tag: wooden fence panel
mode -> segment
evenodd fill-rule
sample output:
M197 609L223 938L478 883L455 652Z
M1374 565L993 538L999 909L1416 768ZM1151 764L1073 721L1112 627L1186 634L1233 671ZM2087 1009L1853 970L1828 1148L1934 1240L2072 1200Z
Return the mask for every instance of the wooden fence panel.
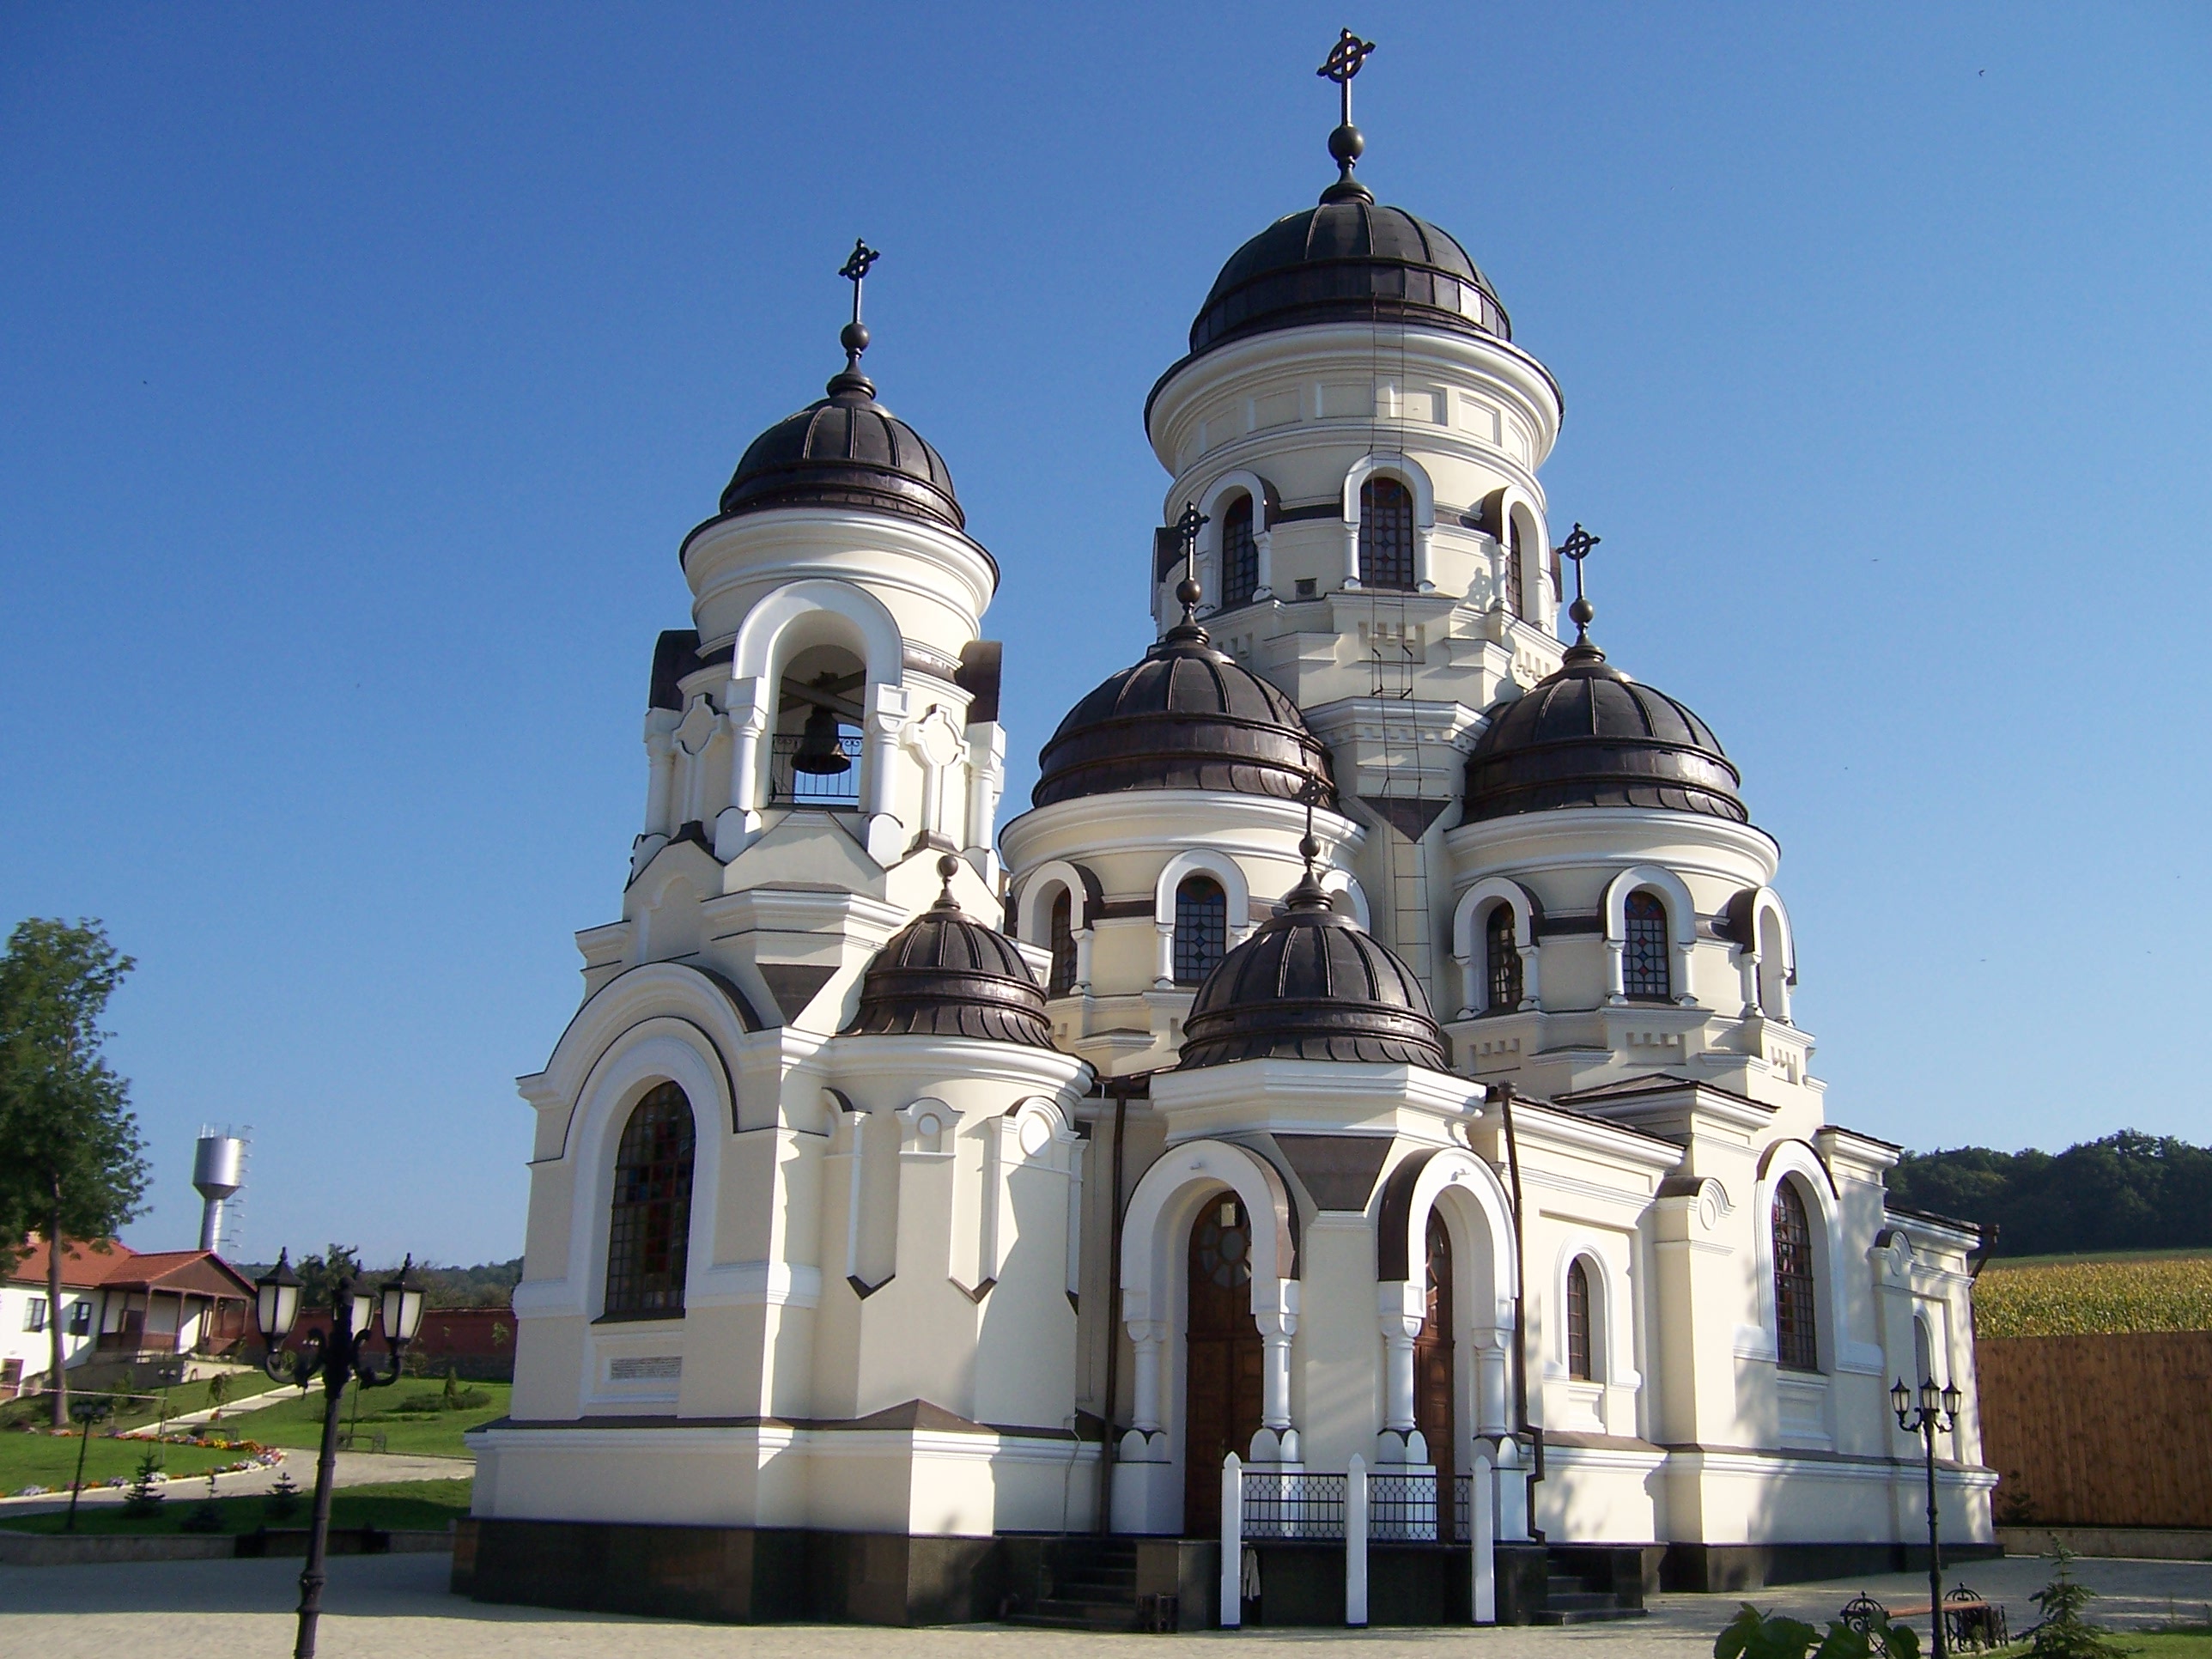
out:
M1984 1462L2002 1475L1996 1503L1999 1519L2048 1524L2180 1528L2212 1527L2212 1331L1982 1339L1977 1342L1977 1370Z

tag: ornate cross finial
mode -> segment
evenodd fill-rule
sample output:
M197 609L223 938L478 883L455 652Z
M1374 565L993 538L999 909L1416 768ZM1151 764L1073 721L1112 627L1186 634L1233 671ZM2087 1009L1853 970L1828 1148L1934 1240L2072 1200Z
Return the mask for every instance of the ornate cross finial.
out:
M1195 628L1195 610L1202 592L1195 579L1194 559L1200 529L1211 521L1208 516L1199 512L1194 501L1187 501L1183 513L1170 527L1182 544L1185 566L1185 578L1178 586L1176 597L1183 608L1182 628ZM1195 637L1204 639L1202 630Z
M1573 562L1576 581L1576 597L1569 610L1569 615L1577 626L1577 647L1588 647L1588 624L1595 617L1594 607L1586 598L1583 562L1601 542L1602 538L1589 535L1577 520L1564 544L1554 550L1558 556Z
M839 271L839 275L852 283L854 290L854 323L861 321L861 291L867 272L881 256L880 252L868 247L863 239L857 238L853 251Z
M1349 28L1345 28L1316 74L1336 83L1340 94L1340 125L1329 135L1328 149L1340 168L1340 179L1321 197L1324 204L1350 200L1373 201L1372 194L1353 179L1353 169L1364 147L1364 137L1352 123L1351 82L1359 72L1367 57L1376 49L1374 42L1363 40Z
M848 355L845 369L830 381L828 389L833 396L872 398L874 386L860 370L860 359L870 343L871 335L862 319L862 288L869 270L881 256L879 251L868 247L864 240L857 238L853 251L837 273L853 283L853 318L840 333L840 343Z

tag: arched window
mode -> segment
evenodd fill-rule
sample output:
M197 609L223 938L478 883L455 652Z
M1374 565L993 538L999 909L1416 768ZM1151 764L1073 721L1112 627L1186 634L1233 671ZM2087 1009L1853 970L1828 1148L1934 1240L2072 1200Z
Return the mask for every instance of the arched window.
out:
M1487 913L1484 932L1487 1011L1494 1012L1516 1009L1522 1000L1522 963L1516 942L1515 914L1510 905L1500 902Z
M1810 1372L1819 1370L1815 1289L1811 1230L1803 1201L1794 1182L1785 1178L1777 1187L1771 1218L1778 1360L1784 1369Z
M1506 566L1506 602L1509 613L1517 618L1525 617L1525 583L1523 534L1521 520L1516 515L1511 519Z
M1072 897L1064 885L1057 890L1050 907L1048 922L1048 946L1051 961L1047 994L1056 997L1070 994L1076 981L1077 950L1072 926Z
M1221 603L1224 610L1251 603L1257 584L1257 549L1254 532L1254 502L1249 494L1238 495L1223 517L1221 536Z
M605 1311L609 1317L648 1318L680 1316L684 1310L694 1147L693 1115L683 1090L672 1081L657 1085L635 1108L621 1137L616 1164L609 1241Z
M1195 984L1202 981L1225 955L1227 903L1225 891L1217 881L1206 876L1194 875L1185 878L1176 889L1174 943L1174 977L1177 983Z
M1639 890L1628 896L1625 908L1625 940L1623 966L1623 989L1625 996L1635 1000L1666 1001L1672 1000L1668 915L1662 901L1648 890Z
M1591 1309L1588 1273L1583 1260L1578 1257L1569 1267L1566 1281L1566 1353L1568 1377L1586 1382L1593 1377L1591 1358Z
M1358 541L1360 582L1365 586L1389 589L1411 589L1413 586L1414 530L1413 498L1404 484L1395 478L1378 476L1370 477L1361 487Z

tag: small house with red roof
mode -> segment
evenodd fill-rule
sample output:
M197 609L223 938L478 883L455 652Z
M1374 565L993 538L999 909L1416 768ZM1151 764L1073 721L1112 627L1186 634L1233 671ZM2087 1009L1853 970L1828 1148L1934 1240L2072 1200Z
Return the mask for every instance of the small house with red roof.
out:
M138 1252L113 1240L65 1245L62 1264L63 1294L57 1308L51 1296L48 1245L35 1234L0 1283L0 1400L39 1389L52 1366L51 1324L62 1322L65 1366L72 1370L91 1362L170 1362L178 1359L217 1361L234 1356L250 1332L253 1285L210 1250Z

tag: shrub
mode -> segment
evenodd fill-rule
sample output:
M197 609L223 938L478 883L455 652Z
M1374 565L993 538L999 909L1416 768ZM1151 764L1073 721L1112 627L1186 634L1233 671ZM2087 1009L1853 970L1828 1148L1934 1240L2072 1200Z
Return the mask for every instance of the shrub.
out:
M2083 1619L2082 1611L2097 1593L2071 1578L2069 1569L2075 1554L2062 1546L2055 1553L2055 1574L2045 1588L2033 1596L2045 1617L2029 1632L2033 1659L2119 1659L2139 1651L2116 1641L2109 1630Z
M264 1498L264 1511L270 1519L287 1519L297 1510L301 1499L300 1489L292 1479L289 1471L283 1471Z
M129 1486L123 1509L127 1516L143 1519L159 1516L165 1500L165 1494L155 1489L157 1484L166 1478L161 1474L158 1454L155 1446L149 1443L142 1456L134 1479Z

